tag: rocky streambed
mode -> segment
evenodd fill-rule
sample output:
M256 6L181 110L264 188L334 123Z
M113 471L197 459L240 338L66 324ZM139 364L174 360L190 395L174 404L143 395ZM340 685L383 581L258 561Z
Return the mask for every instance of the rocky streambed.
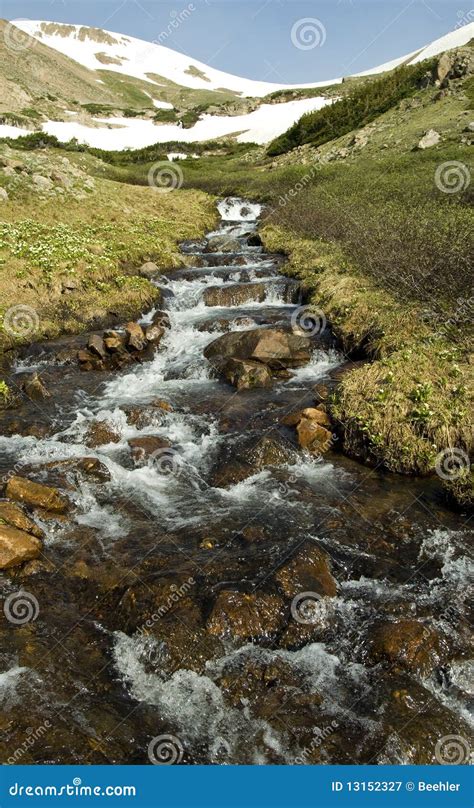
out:
M2 761L13 763L425 763L469 761L472 670L469 622L469 530L463 518L447 511L429 481L404 479L356 464L341 455L324 400L347 365L324 324L307 315L298 284L284 276L281 257L264 254L256 230L261 207L234 198L220 202L222 226L201 242L183 244L186 268L155 280L162 288L162 305L124 329L93 335L79 347L72 339L31 349L13 369L11 383L23 393L17 407L3 413L1 425L0 575L2 600L0 671Z

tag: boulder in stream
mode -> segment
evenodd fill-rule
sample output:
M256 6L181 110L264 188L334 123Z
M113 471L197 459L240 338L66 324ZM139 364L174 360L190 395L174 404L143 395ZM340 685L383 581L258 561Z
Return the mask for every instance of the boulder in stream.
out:
M42 545L38 538L16 528L6 525L0 524L0 570L20 565L24 562L38 557L40 553Z
M272 594L256 593L249 594L232 591L220 591L207 624L207 631L214 636L236 640L246 640L271 639L284 626L286 618L286 611L283 601L277 596Z
M240 332L231 332L223 335L208 345L204 351L204 355L218 371L222 371L229 359L249 360L262 363L273 370L302 366L309 361L311 354L311 343L307 337L296 335L284 328L258 328Z
M69 504L66 498L61 495L59 491L55 488L40 484L18 476L13 476L8 481L6 488L6 496L12 500L23 503L29 507L45 509L45 511L63 514L69 509Z

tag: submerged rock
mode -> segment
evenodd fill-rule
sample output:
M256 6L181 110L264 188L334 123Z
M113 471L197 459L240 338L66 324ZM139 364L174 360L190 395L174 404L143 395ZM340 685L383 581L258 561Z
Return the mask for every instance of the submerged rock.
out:
M337 583L332 574L329 556L316 545L307 545L279 569L275 576L277 582L281 590L286 597L291 598L305 592L315 593L322 596L333 597L337 594Z
M165 439L157 436L146 436L133 438L128 441L135 465L144 465L152 455L161 450L166 449L171 447L171 443Z
M23 381L22 388L26 396L33 401L42 401L51 398L50 392L48 391L39 375L35 373Z
M285 622L286 609L283 602L278 596L269 594L248 594L232 591L221 591L218 596L207 624L207 631L214 636L239 640L253 640L270 638L282 628Z
M276 433L275 435L264 435L258 438L252 436L244 438L233 444L228 444L223 448L216 466L212 469L210 477L211 484L216 487L225 487L241 481L257 473L268 466L276 466L286 463L290 463L295 460L296 454L292 448Z
M84 437L84 443L91 448L94 448L111 443L116 443L120 442L120 435L112 426L108 421L104 420L94 421L90 423Z
M236 238L223 234L221 235L217 235L208 240L205 252L232 253L238 253L241 249L240 242Z
M46 511L63 514L69 509L69 504L66 498L61 495L59 491L55 488L34 482L25 478L14 476L8 480L6 488L6 494L8 498L25 504L30 507L41 508Z
M386 662L398 665L414 672L427 673L439 663L443 655L443 645L440 637L436 630L416 620L405 619L396 621L386 621L375 626L371 635L370 659L374 662Z
M221 372L227 381L239 390L258 388L263 388L272 386L272 376L270 370L264 365L258 362L247 360L236 359L232 358L227 361L222 368Z

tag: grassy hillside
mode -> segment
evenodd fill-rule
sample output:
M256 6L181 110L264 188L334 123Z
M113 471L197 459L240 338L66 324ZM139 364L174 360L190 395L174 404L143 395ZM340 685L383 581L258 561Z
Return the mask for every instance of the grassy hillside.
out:
M98 161L89 155L65 153L60 150L35 152L16 151L0 146L0 185L9 195L8 201L1 201L2 220L0 227L0 353L21 343L89 329L104 323L114 324L137 316L157 299L157 289L147 280L139 276L139 267L150 259L164 270L180 265L178 241L200 236L216 222L216 212L208 197L197 191L162 194L151 188L135 187L90 175L96 170ZM35 330L16 334L9 329L6 312L19 306L26 306L34 311Z
M372 122L379 116L395 106L403 99L411 97L420 90L427 73L432 73L435 60L423 62L414 66L403 66L375 80L367 81L361 86L357 86L350 92L340 99L318 111L304 115L299 121L286 132L272 142L268 148L268 155L274 156L284 153L296 147L308 143L316 147L364 126Z

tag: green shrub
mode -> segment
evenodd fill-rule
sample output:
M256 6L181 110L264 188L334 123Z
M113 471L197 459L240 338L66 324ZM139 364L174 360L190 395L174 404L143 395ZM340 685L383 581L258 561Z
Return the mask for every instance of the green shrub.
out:
M377 117L395 106L403 99L414 95L420 88L422 80L433 66L433 61L426 61L414 66L404 66L377 79L357 87L350 93L333 104L305 115L286 132L274 140L267 149L268 156L275 156L307 143L316 147L321 145L368 124Z

